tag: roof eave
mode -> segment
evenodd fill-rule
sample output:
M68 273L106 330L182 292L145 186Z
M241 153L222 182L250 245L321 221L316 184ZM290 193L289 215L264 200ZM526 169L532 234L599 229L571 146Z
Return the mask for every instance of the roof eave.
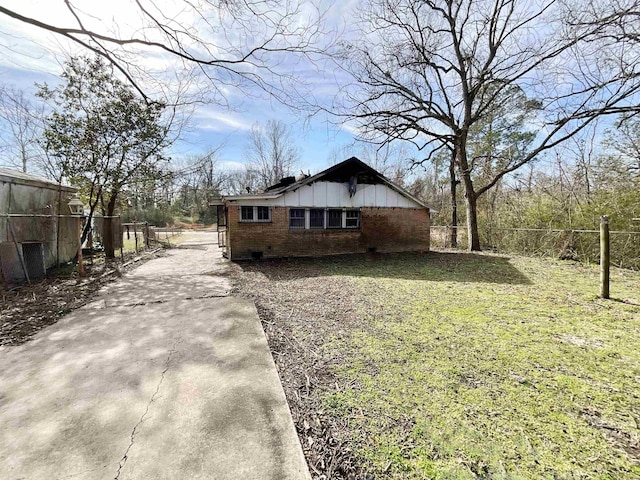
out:
M250 200L273 199L280 197L282 193L276 194L264 194L266 195L258 194L238 195L226 196L222 197L222 201Z

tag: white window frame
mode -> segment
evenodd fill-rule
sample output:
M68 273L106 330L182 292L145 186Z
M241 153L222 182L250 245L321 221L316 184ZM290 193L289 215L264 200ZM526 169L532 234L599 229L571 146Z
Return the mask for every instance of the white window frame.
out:
M305 230L307 226L307 221L306 219L308 215L306 209L302 208L298 208L292 207L289 210L289 229L292 230ZM293 210L302 211L303 214L302 217L292 217L298 220L302 220L302 226L292 226L291 221L292 220L291 213Z
M361 229L361 209L357 208L335 207L292 207L289 207L288 221L289 230L295 231L310 230L316 231L327 230L357 230ZM324 227L311 227L310 222L310 210L324 210ZM304 210L304 227L291 227L291 210ZM329 210L341 210L341 227L328 227ZM353 212L357 212L357 225L353 226L347 227L347 211Z
M326 209L324 208L311 208L311 206L308 210L309 222L309 228L313 230L321 230L326 229L326 223L327 225L326 218ZM322 214L323 223L322 227L318 226L311 226L311 210L315 210L322 211L323 215Z
M345 211L341 208L327 208L325 211L325 221L326 229L332 230L336 230L344 228L345 222ZM340 226L329 226L329 211L339 211L340 213Z
M343 215L343 228L353 230L362 228L361 227L361 210L357 209L345 209ZM355 226L347 226L347 213L348 211L353 212L357 212L357 217L350 217L353 218L357 218L357 225Z
M253 206L241 205L240 210L239 221L242 223L268 223L272 221L272 207L264 205L257 206ZM242 213L244 208L252 208L253 215L253 219L242 219ZM258 208L268 208L268 219L258 219Z

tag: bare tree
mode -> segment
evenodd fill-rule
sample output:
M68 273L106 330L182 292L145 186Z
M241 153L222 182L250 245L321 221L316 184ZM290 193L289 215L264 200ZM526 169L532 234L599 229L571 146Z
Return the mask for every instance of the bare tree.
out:
M640 118L632 118L624 116L615 123L615 130L608 130L604 143L614 154L620 158L620 170L621 177L640 179Z
M502 178L530 162L538 155L572 137L600 116L637 111L637 95L640 88L640 49L623 49L595 23L569 21L560 1L552 0L532 3L523 0L370 0L361 9L360 36L346 47L341 65L353 78L353 83L344 87L344 115L359 122L365 134L382 142L398 139L409 140L426 153L426 160L443 148L455 152L455 166L464 189L470 250L480 250L477 210L478 198L498 184ZM479 175L483 163L469 154L469 141L474 127L488 118L515 91L521 92L514 112L535 103L536 108L527 121L536 137L516 152L503 143L493 146L493 167L488 175ZM583 6L572 2L573 11Z
M56 34L78 46L104 58L114 65L144 97L148 81L152 80L142 59L152 58L162 65L158 71L163 72L167 60L174 60L171 69L195 70L208 80L206 88L199 89L211 100L224 103L228 100L230 88L250 89L256 87L287 103L299 87L298 79L288 63L291 55L304 55L324 50L318 46L325 33L322 29L322 12L303 0L186 0L161 4L153 0L135 0L126 11L113 11L109 18L97 18L89 4L79 9L74 2L64 0L59 2L59 11L68 13L68 21L63 24L54 23L42 13L34 11L30 14L0 5L0 16Z
M39 170L45 154L39 142L43 130L44 104L30 99L23 90L10 86L0 86L0 153L4 164L18 168L25 172L33 170Z
M356 141L350 144L335 148L331 151L328 160L330 164L334 165L341 162L350 157L355 156L397 184L402 186L407 182L410 168L412 163L406 148L399 142L393 143L391 142L381 145L365 141Z
M270 120L264 125L257 124L253 126L249 135L249 144L247 148L248 165L247 169L254 174L258 181L259 188L266 188L277 183L283 178L293 174L299 159L299 151L295 143L291 128L280 121Z
M221 147L217 147L199 155L191 155L181 159L174 159L171 179L177 195L180 209L185 213L191 213L195 210L201 216L207 210L209 205L215 198L219 197L227 178L228 173L219 168L218 158Z
M624 61L624 57L620 57L620 52L630 48L637 48L640 43L640 34L638 24L640 20L640 0L609 0L605 2L597 0L585 0L577 10L570 1L566 1L567 22L570 27L579 31L585 28L591 30L596 29L598 42L604 40L611 45L615 45L614 54L606 50L599 53L608 56L614 61L623 61L622 68L627 69L628 73L632 75L636 73L633 63Z
M258 185L261 185L255 172L246 168L237 169L226 171L224 174L224 181L221 189L223 194L230 195L238 195L253 192L259 189Z

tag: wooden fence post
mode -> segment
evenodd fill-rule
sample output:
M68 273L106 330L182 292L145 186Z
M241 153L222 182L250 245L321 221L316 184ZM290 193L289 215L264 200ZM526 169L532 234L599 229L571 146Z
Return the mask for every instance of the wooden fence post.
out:
M601 217L600 228L600 297L606 299L610 299L610 246L609 223L609 217L605 215Z
M135 249L136 255L138 252L138 246L137 227L137 222L135 219L133 225L134 227L134 231L135 245Z
M118 216L119 220L119 222L118 222L120 226L119 230L120 238L120 246L121 262L124 263L124 257L123 248L124 240L123 236L124 232L123 231L123 227L120 216Z

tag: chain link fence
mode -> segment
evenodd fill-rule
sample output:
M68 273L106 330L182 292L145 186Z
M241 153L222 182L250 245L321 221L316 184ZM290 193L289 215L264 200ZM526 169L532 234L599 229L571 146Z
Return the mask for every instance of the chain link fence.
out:
M464 249L468 248L468 240L466 226L460 226L454 227L448 226L431 226L430 231L430 243L432 248L437 248L441 249L448 248L455 248ZM457 230L457 245L454 247L452 246L451 237L453 230Z
M519 253L532 256L544 256L590 263L600 263L600 230L537 229L519 228L497 228L491 233L490 242L498 251ZM611 264L621 268L640 270L640 232L626 231L610 231L610 244Z
M517 228L496 228L483 233L482 249L507 253L515 253L530 256L550 257L578 261L586 263L600 263L600 245L599 230L549 229ZM640 270L640 231L610 231L610 240L611 264L621 268ZM450 236L452 227L444 226L431 226L431 242L432 248L451 248ZM465 250L468 246L466 227L458 226L458 248Z

